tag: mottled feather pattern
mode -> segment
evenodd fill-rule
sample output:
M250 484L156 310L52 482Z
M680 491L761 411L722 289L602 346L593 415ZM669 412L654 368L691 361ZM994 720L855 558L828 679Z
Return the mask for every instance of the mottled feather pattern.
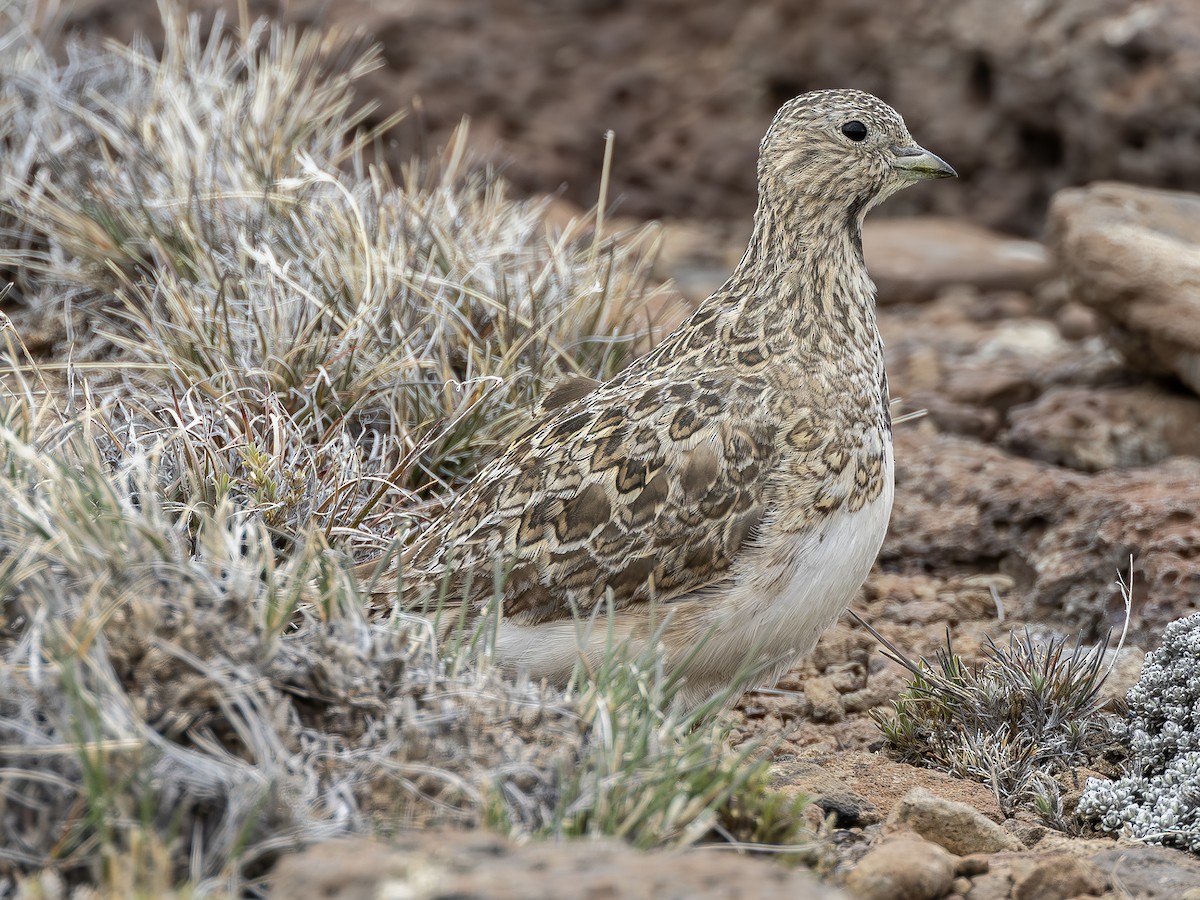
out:
M513 565L504 592L504 614L530 624L560 617L571 609L588 611L610 593L617 608L656 597L664 599L699 588L723 573L761 515L764 470L778 462L774 426L756 405L765 392L763 383L734 384L703 375L692 382L618 379L550 414L460 494L442 521L422 535L405 574L426 572L438 580L453 553L450 597L461 598L469 575L474 574L473 602L483 604L492 597L494 559Z
M500 572L504 662L556 678L569 674L571 647L543 646L576 640L565 624L611 603L629 638L644 640L654 608L678 616L665 638L668 644L696 641L702 627L717 635L696 700L731 676L747 651L786 661L807 650L857 589L883 537L891 501L891 430L882 344L874 317L874 289L862 261L861 219L879 200L922 177L895 162L919 153L898 115L879 100L856 91L827 91L804 95L783 108L759 148L760 200L749 248L728 281L656 349L608 382L568 381L547 395L540 418L465 488L404 554L402 605L414 609L435 601L466 604L471 616L490 608ZM857 144L840 131L846 119L864 123L873 139ZM805 565L829 565L845 559L847 574L805 573ZM805 596L807 579L818 594Z

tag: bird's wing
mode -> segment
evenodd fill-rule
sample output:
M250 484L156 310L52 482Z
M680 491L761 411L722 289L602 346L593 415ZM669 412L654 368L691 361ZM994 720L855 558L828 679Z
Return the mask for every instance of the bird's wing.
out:
M595 379L585 376L573 376L561 380L550 387L538 402L537 411L540 416L567 405L595 391L603 383Z
M476 608L492 598L501 572L504 616L526 624L551 621L589 610L609 596L618 608L655 599L664 603L720 579L762 516L765 480L778 458L776 431L760 399L765 386L742 381L728 384L708 375L687 382L608 383L546 416L481 473L412 547L404 570L405 598L440 595L449 603L466 601Z

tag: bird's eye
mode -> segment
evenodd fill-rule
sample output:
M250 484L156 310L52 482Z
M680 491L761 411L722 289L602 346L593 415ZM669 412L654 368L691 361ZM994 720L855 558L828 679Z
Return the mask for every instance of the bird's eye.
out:
M868 130L863 122L856 120L852 120L843 124L841 130L844 135L852 141L859 142L866 138Z

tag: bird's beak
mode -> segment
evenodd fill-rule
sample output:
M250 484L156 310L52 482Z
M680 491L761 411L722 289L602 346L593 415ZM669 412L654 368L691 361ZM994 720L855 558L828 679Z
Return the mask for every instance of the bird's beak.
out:
M957 174L953 168L939 157L919 146L893 147L891 166L903 174L916 180L956 177Z

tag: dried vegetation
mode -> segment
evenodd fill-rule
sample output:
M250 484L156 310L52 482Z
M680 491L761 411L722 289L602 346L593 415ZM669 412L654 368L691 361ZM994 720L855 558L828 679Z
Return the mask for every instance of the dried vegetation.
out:
M735 799L738 815L756 823L759 798L777 822L797 819L765 795L757 748L727 752L728 727L678 715L651 659L617 661L568 692L506 680L487 666L487 634L440 649L418 618L369 619L352 573L355 561L383 552L476 469L525 418L545 385L563 372L603 376L618 369L638 336L632 313L645 307L654 232L600 238L591 218L554 232L544 222L544 204L509 200L501 180L468 161L461 134L438 163L416 162L396 177L368 160L391 120L354 104L352 82L378 62L374 49L346 35L295 32L260 23L205 29L164 5L165 48L71 46L61 61L46 49L53 24L35 21L32 3L0 0L0 276L6 284L0 342L0 895L40 870L40 884L95 884L110 897L254 895L279 852L340 833L384 833L433 821L491 825L530 835L616 833L642 846L690 843L710 832Z

